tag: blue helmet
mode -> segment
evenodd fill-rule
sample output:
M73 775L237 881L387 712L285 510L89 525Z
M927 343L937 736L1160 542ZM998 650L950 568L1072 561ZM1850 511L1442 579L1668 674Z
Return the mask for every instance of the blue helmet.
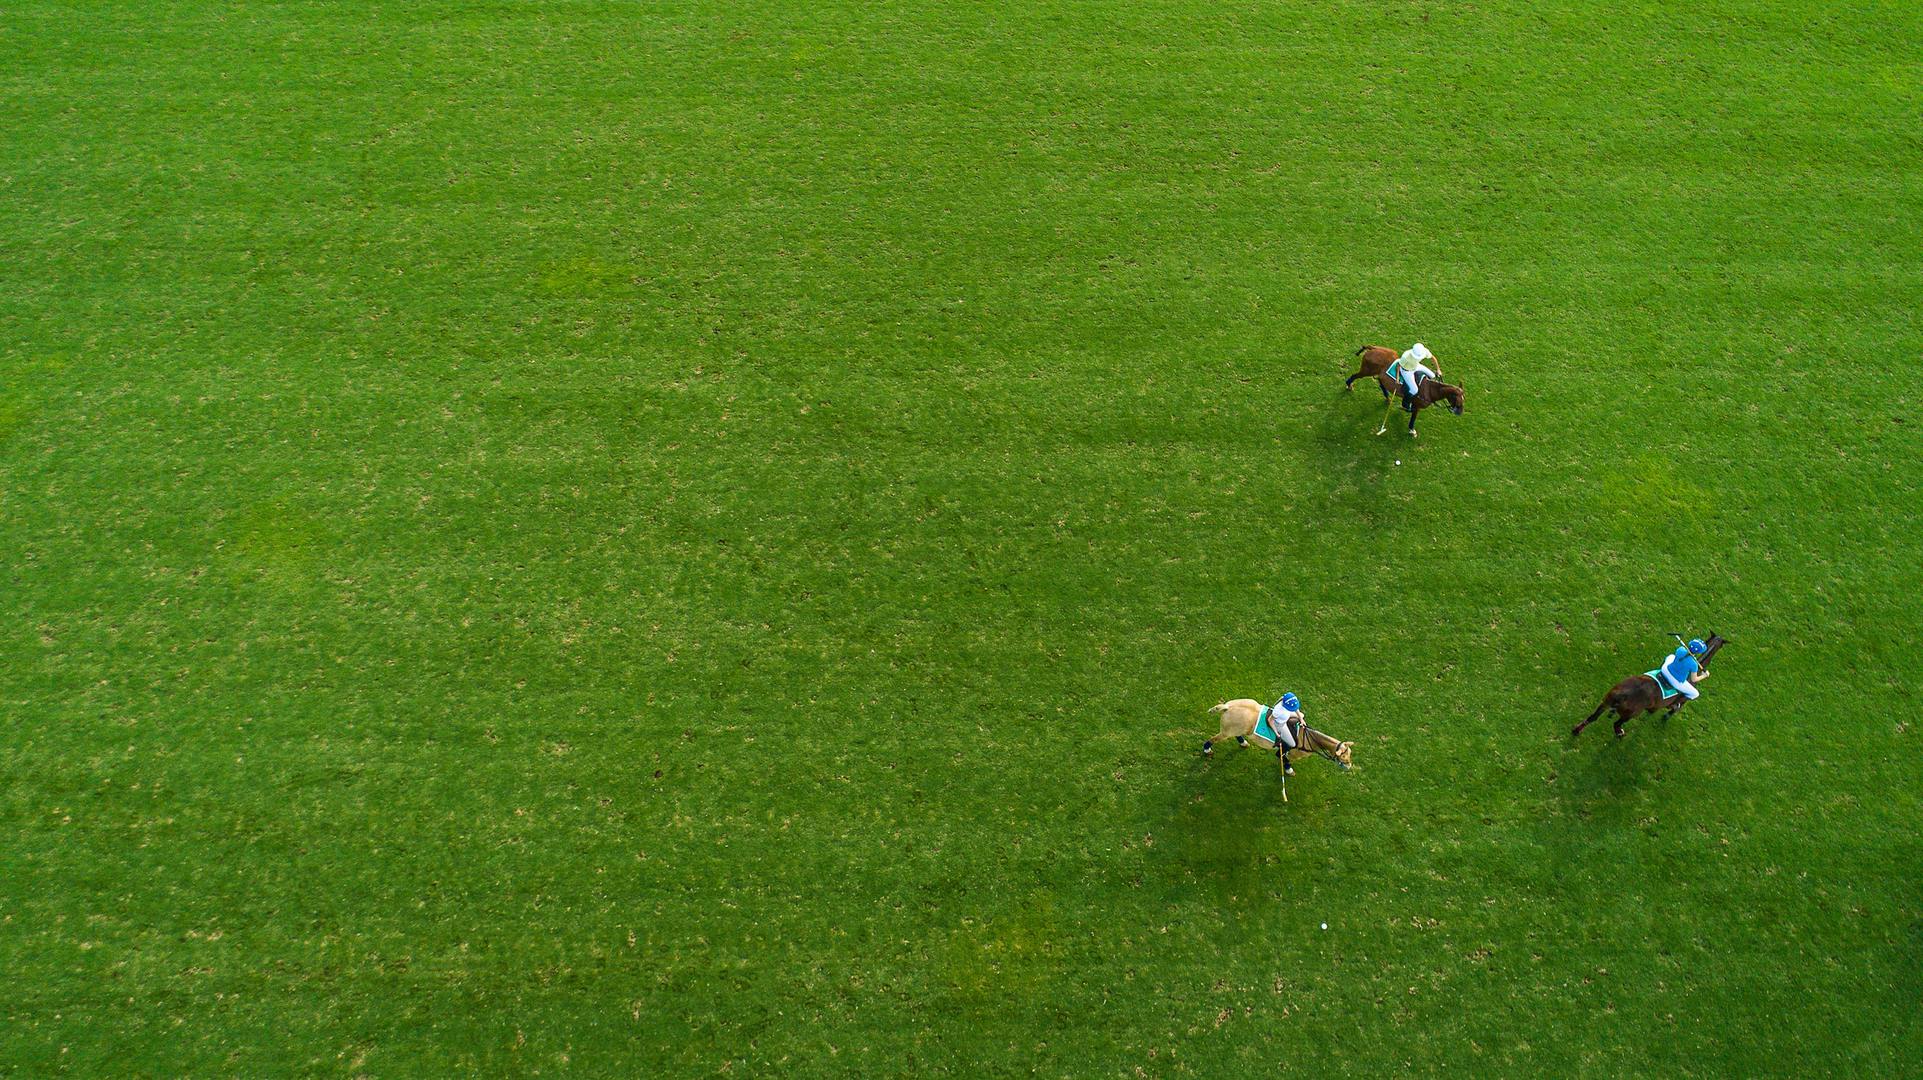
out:
M1283 707L1291 711L1295 711L1299 709L1299 700L1295 694L1291 692L1283 695L1281 699L1281 703Z
M1691 639L1687 644L1687 648L1690 654L1700 657L1707 649L1705 642L1700 639Z

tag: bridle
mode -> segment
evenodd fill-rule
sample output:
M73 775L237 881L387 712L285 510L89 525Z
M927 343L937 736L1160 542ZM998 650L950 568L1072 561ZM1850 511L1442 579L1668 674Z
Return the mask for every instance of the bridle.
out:
M1302 740L1303 748L1334 763L1344 770L1350 768L1349 764L1344 762L1332 752L1310 744L1310 732L1340 745L1340 741L1318 730L1310 728L1305 722L1301 722L1303 733Z

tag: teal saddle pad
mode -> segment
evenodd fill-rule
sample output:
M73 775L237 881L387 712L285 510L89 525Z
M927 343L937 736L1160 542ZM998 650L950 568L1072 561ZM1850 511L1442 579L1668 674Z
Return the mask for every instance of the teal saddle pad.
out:
M1655 681L1662 693L1662 700L1667 700L1679 696L1679 692L1661 675L1661 668L1644 673L1645 675Z
M1263 739L1272 744L1280 745L1283 741L1281 737L1271 723L1272 707L1264 706L1259 714L1257 722L1253 730L1253 735Z

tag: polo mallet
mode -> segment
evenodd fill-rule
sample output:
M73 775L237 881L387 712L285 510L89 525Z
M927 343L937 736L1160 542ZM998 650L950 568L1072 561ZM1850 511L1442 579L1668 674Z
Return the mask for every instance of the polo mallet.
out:
M1702 670L1706 671L1709 663L1716 651L1716 647L1707 647L1699 662ZM1675 638L1686 650L1689 643L1681 635L1671 632L1671 636ZM1713 630L1710 635L1710 639L1715 639L1718 635Z

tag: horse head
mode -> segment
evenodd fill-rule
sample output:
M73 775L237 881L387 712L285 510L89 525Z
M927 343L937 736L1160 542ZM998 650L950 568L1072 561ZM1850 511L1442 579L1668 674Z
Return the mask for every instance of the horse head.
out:
M1460 386L1451 386L1445 383L1440 389L1448 404L1448 407L1453 414L1460 416L1463 412L1464 389Z
M1341 741L1338 745L1335 752L1335 757L1344 768L1348 768L1351 764L1353 741Z

